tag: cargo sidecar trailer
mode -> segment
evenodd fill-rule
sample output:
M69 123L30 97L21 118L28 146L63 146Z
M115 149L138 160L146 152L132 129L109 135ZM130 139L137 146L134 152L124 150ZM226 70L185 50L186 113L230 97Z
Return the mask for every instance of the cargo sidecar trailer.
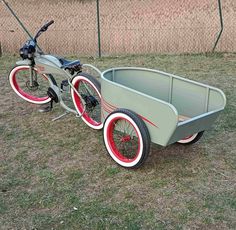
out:
M102 119L104 123L104 142L107 150L111 157L119 164L124 167L131 168L139 167L144 162L148 155L150 147L150 141L162 146L166 146L176 142L184 144L190 144L199 140L205 130L210 128L226 104L226 98L223 92L216 88L177 76L156 70L140 68L126 67L115 68L104 71L101 78L102 111Z

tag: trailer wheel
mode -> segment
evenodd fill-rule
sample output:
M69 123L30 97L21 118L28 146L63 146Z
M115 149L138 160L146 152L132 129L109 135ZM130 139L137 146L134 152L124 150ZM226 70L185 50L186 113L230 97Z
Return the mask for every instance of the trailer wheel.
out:
M178 141L177 143L180 144L188 145L193 144L200 140L200 139L202 136L204 132L205 131L201 131L201 132L191 135L183 139Z
M122 166L126 168L137 168L143 164L148 156L150 149L150 138L148 130L145 124L141 118L135 113L129 110L125 109L117 109L108 116L105 121L104 126L103 132L104 142L106 148L109 154L115 162Z

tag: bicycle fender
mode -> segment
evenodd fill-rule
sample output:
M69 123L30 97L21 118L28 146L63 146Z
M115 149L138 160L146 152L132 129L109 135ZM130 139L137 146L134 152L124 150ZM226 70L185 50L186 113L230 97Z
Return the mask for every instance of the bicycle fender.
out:
M31 61L26 59L25 60L21 60L16 62L17 67L19 65L31 65Z
M18 66L22 65L26 65L30 66L31 65L31 61L26 59L27 60L21 60L16 62L17 67ZM52 85L56 85L57 87L57 83L52 74L47 74L48 77L51 82Z

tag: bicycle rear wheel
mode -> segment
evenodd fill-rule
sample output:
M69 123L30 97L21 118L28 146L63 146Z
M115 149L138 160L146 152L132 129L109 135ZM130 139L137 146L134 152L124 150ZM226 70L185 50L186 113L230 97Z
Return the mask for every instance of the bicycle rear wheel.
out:
M47 94L47 90L50 85L49 77L47 75L39 73L36 68L33 68L32 73L33 74L32 85L30 83L30 75L31 67L26 65L22 66L17 66L12 69L9 75L9 81L12 88L18 96L19 96L23 99L31 103L38 104L43 104L48 103L51 99Z
M79 73L78 75L74 77L72 83L74 87L81 96L83 100L78 96L76 92L72 89L71 90L72 99L74 103L74 105L77 111L82 117L83 121L90 127L98 130L103 128L103 124L101 121L101 86L100 84L95 78L88 74L84 73Z

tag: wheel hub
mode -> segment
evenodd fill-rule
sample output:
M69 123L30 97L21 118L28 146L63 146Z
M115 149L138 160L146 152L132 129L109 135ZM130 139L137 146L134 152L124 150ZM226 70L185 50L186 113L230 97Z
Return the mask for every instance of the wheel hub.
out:
M96 99L96 98L91 95L88 96L83 94L81 95L84 100L86 104L86 107L89 109L91 109L97 106L99 103Z
M26 87L31 90L34 91L36 91L38 89L39 85L37 81L33 81L32 83L32 87L29 80L28 82L27 80L26 85Z
M128 136L125 136L121 138L121 142L124 143L129 142L131 139L130 135L126 135Z

